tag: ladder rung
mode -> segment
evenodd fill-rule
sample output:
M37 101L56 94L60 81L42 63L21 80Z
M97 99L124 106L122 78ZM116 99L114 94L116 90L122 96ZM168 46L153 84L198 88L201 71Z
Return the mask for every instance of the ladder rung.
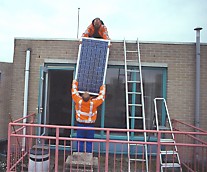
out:
M165 142L174 143L176 142L172 139L161 139L160 142Z
M141 92L128 92L128 94L141 94Z
M139 52L135 50L136 51L128 50L125 52L132 53Z
M167 155L178 155L178 153L177 152L172 150L167 150L169 151L161 151L159 152L163 155L169 154Z
M143 119L143 117L135 117L129 116L130 119Z
M138 60L125 60L128 62L137 62L138 64Z
M137 72L137 73L141 71L137 70L128 69L127 72Z
M126 81L129 83L140 83L140 81Z
M179 163L162 163L162 165L161 163L162 167L172 167L170 168L177 167L175 168L181 167Z
M128 104L128 106L136 106L141 107L143 105L141 104Z
M131 146L146 146L143 144L128 144Z
M133 159L131 158L128 160L133 161L138 161L145 162L147 160L141 159Z

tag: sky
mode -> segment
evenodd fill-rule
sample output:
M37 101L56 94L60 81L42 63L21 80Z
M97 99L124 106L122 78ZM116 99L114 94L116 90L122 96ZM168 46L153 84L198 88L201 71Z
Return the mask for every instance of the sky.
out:
M94 18L99 17L102 19L106 26L111 40L136 40L137 38L141 41L158 42L196 42L196 33L193 28L199 27L203 28L200 33L201 38L200 39L201 43L207 43L207 0L101 0L33 0L0 0L0 62L13 62L14 44L14 38L21 38L48 39L75 39L80 38L82 34Z

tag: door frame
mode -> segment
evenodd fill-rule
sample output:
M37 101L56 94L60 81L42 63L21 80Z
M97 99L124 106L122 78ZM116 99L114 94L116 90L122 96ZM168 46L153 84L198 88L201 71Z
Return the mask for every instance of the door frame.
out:
M74 63L61 64L53 63L45 63L44 65L40 66L40 71L39 86L38 105L37 111L38 117L38 124L47 124L48 114L47 115L48 109L48 78L49 80L48 74L49 70L71 70L73 71L73 75L75 75L75 73L76 67ZM47 132L44 127L42 130L41 127L38 127L37 131L37 135L42 136L48 133ZM71 120L71 124L73 127L74 123L74 120L73 120L75 112L74 113L74 108L72 108ZM72 100L72 107L74 106Z

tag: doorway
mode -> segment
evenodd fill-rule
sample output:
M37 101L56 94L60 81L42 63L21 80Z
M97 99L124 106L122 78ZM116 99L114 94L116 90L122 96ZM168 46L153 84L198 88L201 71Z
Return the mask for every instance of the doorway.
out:
M71 91L72 82L73 78L73 70L56 70L52 69L54 70L48 70L48 85L47 112L47 124L52 125L62 125L67 126L71 125L72 104ZM70 133L66 131L62 128L60 131L60 136L65 137L69 137ZM54 132L51 128L49 132L48 130L48 135L55 135L55 130Z

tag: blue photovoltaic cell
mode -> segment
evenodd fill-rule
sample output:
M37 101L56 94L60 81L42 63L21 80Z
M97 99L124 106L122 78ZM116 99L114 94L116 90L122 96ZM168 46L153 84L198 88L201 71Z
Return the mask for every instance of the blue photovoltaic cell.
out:
M82 38L82 43L80 48L81 48L79 56L79 62L77 65L78 69L77 78L78 83L79 81L79 85L78 87L80 92L86 91L97 94L98 93L101 85L102 87L105 74L105 69L107 66L107 61L108 41L99 40L95 39L88 39Z

